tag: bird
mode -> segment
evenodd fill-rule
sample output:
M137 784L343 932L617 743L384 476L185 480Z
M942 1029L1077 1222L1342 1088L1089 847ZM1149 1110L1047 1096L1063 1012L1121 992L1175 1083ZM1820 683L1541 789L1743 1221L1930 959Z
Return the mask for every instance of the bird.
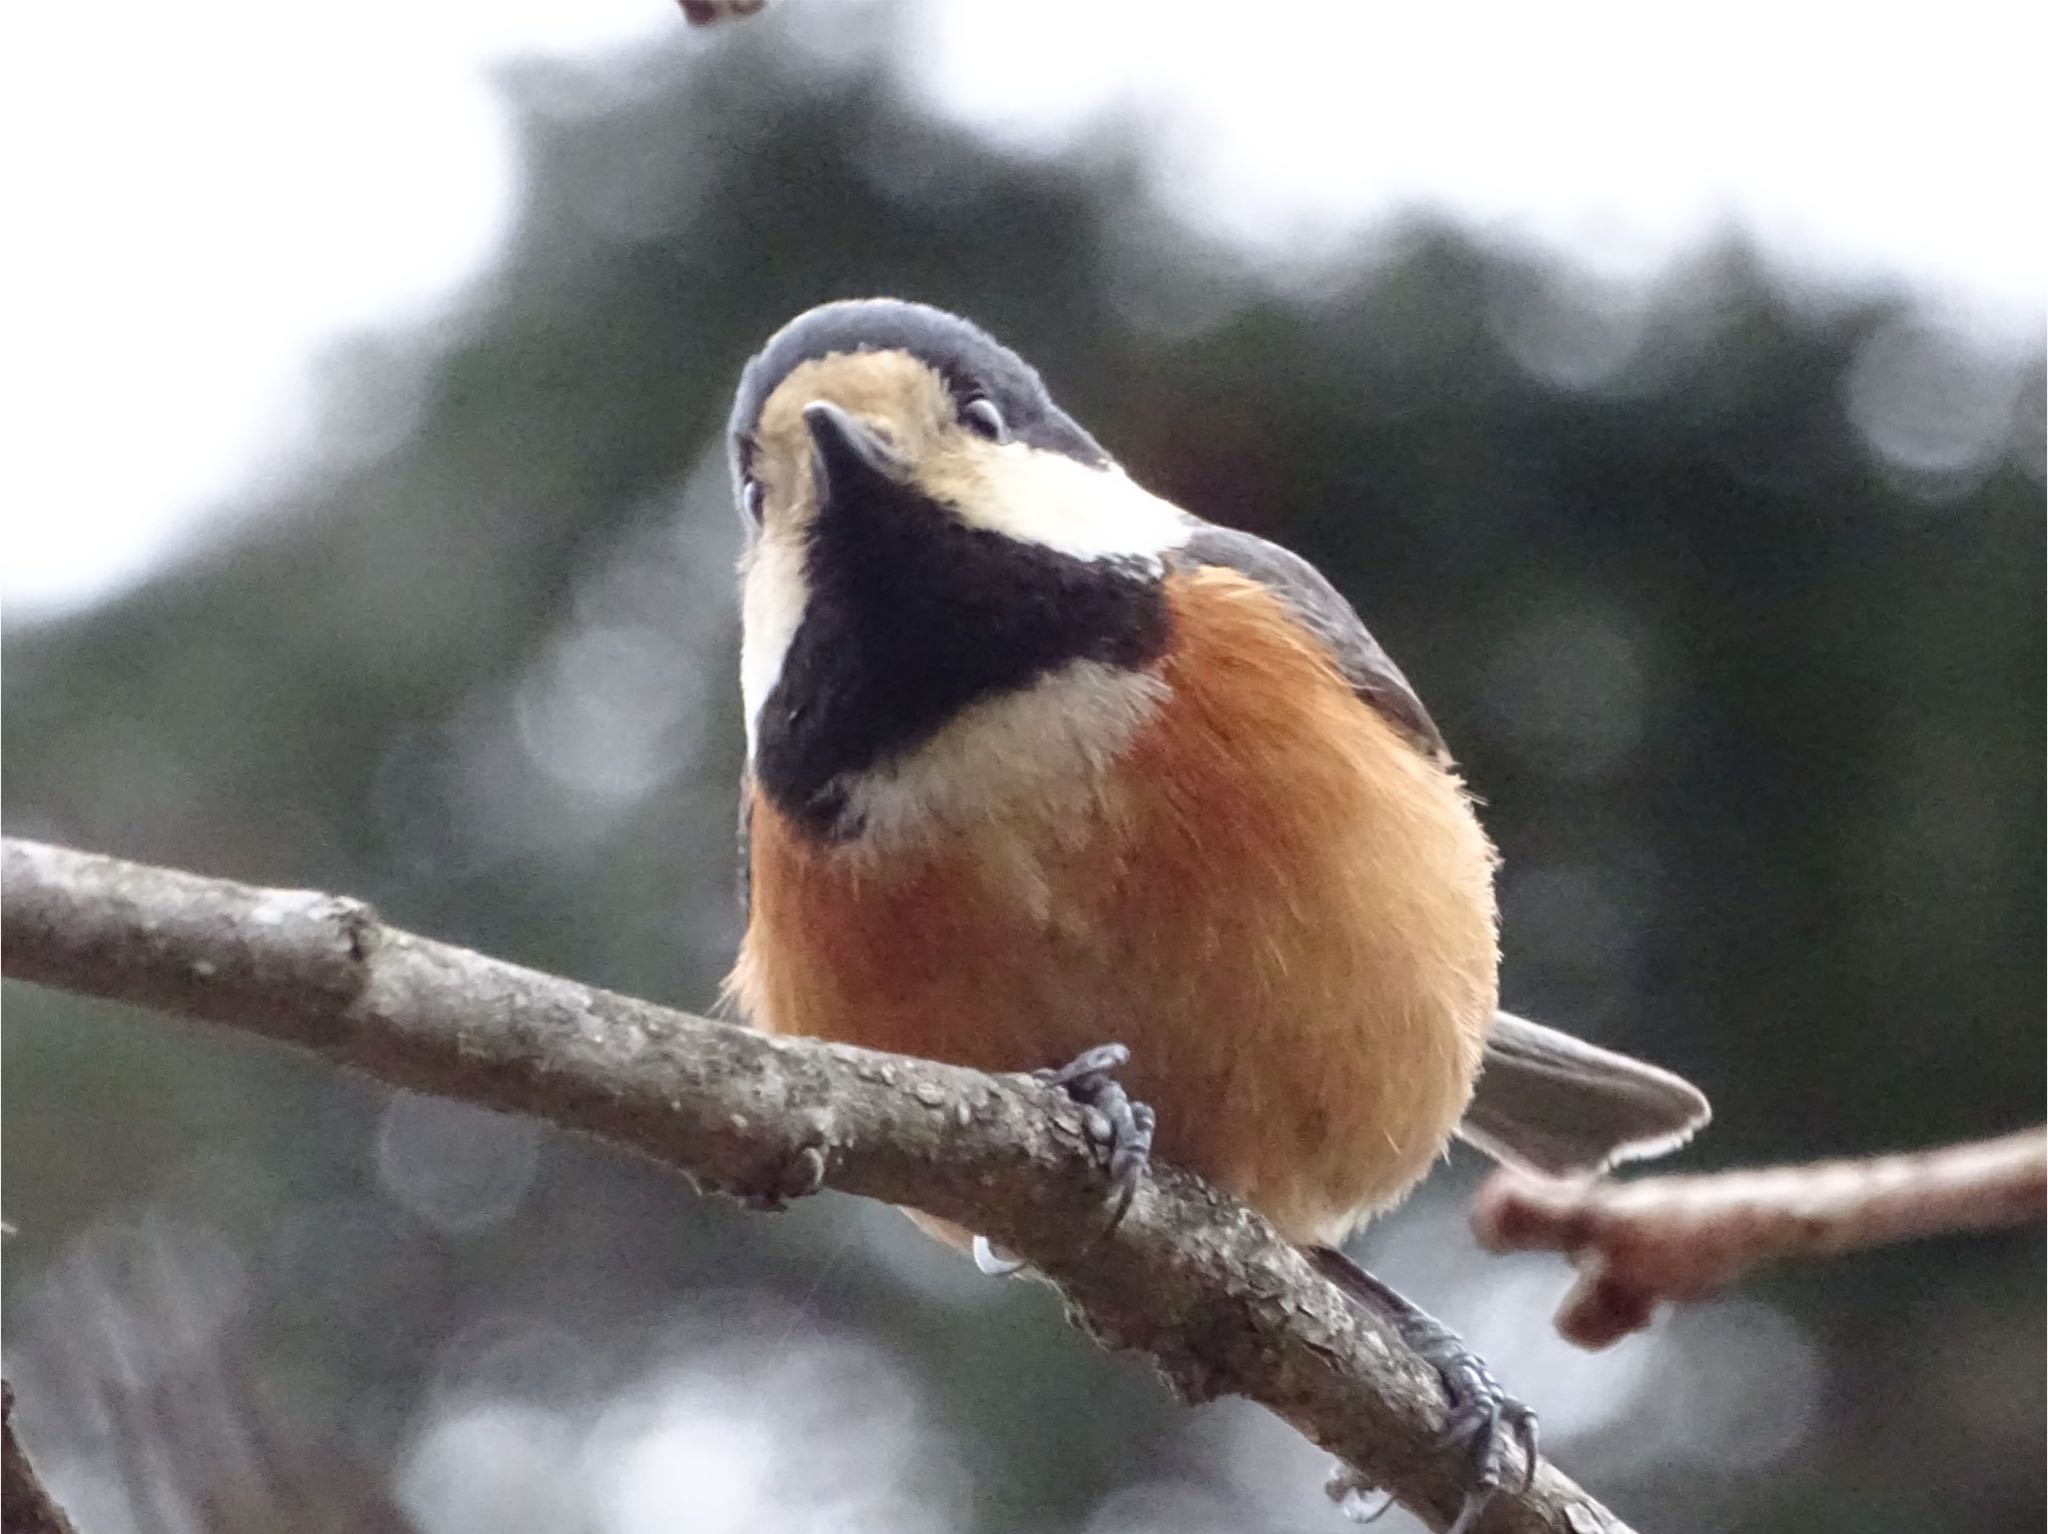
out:
M748 747L740 814L743 937L724 993L754 1027L1038 1077L1094 1108L1118 1212L1155 1154L1242 1198L1348 1291L1386 1317L1441 1372L1470 1468L1458 1529L1470 1526L1502 1480L1505 1439L1518 1437L1533 1475L1536 1419L1449 1329L1341 1254L1350 1233L1403 1198L1460 1136L1502 1162L1552 1173L1589 1172L1679 1146L1709 1118L1706 1097L1677 1075L1500 1010L1496 854L1439 728L1354 608L1308 560L1254 535L1202 519L1141 487L1054 399L1033 367L973 322L926 304L879 297L825 303L791 319L742 368L726 441L742 521L740 682Z

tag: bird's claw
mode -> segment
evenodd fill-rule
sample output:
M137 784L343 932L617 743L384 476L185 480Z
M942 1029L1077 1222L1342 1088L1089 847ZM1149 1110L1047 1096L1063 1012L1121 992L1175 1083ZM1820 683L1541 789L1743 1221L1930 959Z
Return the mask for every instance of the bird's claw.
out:
M1152 1107L1132 1100L1114 1073L1129 1062L1130 1053L1126 1045L1111 1043L1091 1048L1064 1066L1033 1071L1032 1080L1062 1090L1082 1108L1084 1128L1090 1139L1106 1153L1111 1187L1110 1229L1114 1229L1127 1213L1150 1157L1156 1122Z
M1436 1369L1450 1402L1438 1448L1465 1447L1467 1468L1463 1506L1447 1534L1469 1534L1501 1484L1509 1441L1520 1449L1525 1463L1516 1489L1524 1493L1533 1481L1538 1460L1538 1422L1535 1412L1505 1391L1483 1360L1452 1331L1420 1311L1395 1317L1395 1324L1413 1350Z
M1521 1451L1525 1463L1516 1490L1525 1493L1533 1483L1538 1463L1538 1422L1534 1412L1502 1388L1485 1363L1458 1335L1333 1247L1318 1247L1308 1254L1319 1271L1391 1324L1405 1343L1438 1373L1449 1403L1437 1448L1464 1447L1463 1503L1447 1534L1470 1534L1500 1487L1510 1441ZM1333 1498L1362 1497L1364 1488L1333 1478L1329 1488Z

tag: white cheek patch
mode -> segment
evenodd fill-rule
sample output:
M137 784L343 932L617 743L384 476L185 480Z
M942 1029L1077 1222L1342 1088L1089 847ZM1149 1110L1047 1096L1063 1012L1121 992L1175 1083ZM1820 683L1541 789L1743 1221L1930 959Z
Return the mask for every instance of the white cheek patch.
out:
M787 535L762 534L744 561L741 679L749 760L753 759L762 708L779 681L786 656L800 626L808 600L808 585L804 571L804 552L801 540Z
M1168 685L1154 672L1127 670L1092 661L1073 661L1027 687L970 705L924 742L892 762L838 779L846 804L841 824L859 828L852 846L868 852L896 848L936 834L967 829L1033 805L1056 813L1077 809L1099 791L1112 766L1168 696Z
M1063 455L1013 442L996 451L985 463L983 475L970 493L955 498L957 511L964 521L1021 541L1038 544L1074 558L1089 560L1128 558L1156 565L1162 555L1186 542L1196 526L1179 508L1141 488L1119 468L1095 468Z

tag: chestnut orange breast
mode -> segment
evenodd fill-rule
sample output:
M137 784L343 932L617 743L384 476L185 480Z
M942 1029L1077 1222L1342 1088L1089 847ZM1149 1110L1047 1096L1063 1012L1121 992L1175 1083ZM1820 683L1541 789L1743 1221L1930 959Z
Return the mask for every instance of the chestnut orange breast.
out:
M1469 1098L1495 1004L1497 960L1492 853L1459 780L1354 693L1328 656L1265 586L1227 569L1200 567L1166 577L1171 636L1113 749L1069 751L1029 763L1016 750L955 753L980 773L975 801L908 830L897 815L887 849L810 834L759 795L752 802L750 926L729 989L757 1025L1006 1072L1058 1064L1109 1038L1129 1044L1133 1059L1120 1078L1158 1113L1157 1153L1248 1199L1297 1242L1328 1242L1407 1191L1445 1145ZM1005 729L1003 711L1032 708L1028 694L986 703L982 729Z

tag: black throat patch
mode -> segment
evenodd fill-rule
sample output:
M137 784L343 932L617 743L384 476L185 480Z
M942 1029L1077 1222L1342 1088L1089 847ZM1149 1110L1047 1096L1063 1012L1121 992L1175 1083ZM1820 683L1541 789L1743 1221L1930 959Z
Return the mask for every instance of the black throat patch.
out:
M806 830L840 839L857 835L836 778L877 766L921 743L970 704L1026 687L1062 665L1083 660L1136 670L1156 659L1167 645L1170 621L1158 572L1139 560L1083 560L966 524L907 485L872 481L825 507L811 529L807 569L809 604L757 723L754 770L760 789Z

